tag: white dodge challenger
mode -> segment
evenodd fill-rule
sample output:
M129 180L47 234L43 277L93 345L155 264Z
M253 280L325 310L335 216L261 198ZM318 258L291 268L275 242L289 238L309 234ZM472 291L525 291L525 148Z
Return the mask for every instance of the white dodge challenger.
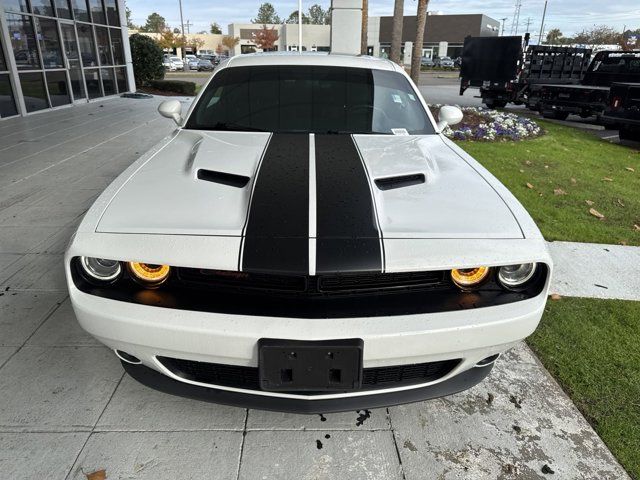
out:
M434 398L467 389L486 378L500 354L535 331L545 306L552 265L544 240L530 216L512 194L485 169L441 133L445 126L461 121L461 112L452 106L441 109L439 123L433 119L419 91L400 67L386 60L351 56L299 53L242 55L222 63L184 116L174 99L160 105L160 113L175 120L179 128L125 170L103 193L86 214L66 252L65 265L72 304L81 326L113 350L131 377L161 391L217 402L254 408L314 413L370 408Z

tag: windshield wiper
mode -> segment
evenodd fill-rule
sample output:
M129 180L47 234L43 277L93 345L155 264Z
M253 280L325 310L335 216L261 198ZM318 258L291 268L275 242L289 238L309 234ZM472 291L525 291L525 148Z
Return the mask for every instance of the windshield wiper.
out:
M212 127L206 129L211 130L234 131L248 131L261 132L265 132L265 130L259 128L243 125L232 123L225 123L219 122Z

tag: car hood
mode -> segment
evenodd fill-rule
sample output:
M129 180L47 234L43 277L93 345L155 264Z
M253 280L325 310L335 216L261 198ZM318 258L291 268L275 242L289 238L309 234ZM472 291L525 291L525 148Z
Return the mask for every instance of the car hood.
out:
M284 225L282 236L320 236L313 223L316 219L339 217L350 206L327 200L327 188L350 189L349 181L339 177L353 174L339 169L314 168L296 175L295 164L308 166L310 157L315 156L315 165L321 167L326 159L320 150L307 147L290 152L293 167L282 167L282 171L261 166L266 151L285 147L292 142L274 142L276 135L260 132L231 132L182 130L164 147L125 179L106 205L97 225L97 232L191 235L244 236L250 214L265 198L290 190L303 190L303 200L263 206L262 217L267 225L272 214L274 224ZM413 136L391 135L354 135L351 139L359 156L368 187L365 193L373 204L374 215L366 221L375 222L381 238L482 238L522 238L523 234L512 212L492 184L497 181L465 159L439 135ZM284 209L304 211L298 223L309 222L302 228L287 228L292 219L282 218ZM253 195L257 183L264 182L269 178L272 183ZM273 229L263 228L261 235L277 235ZM316 190L322 182L325 197ZM333 229L327 227L325 235L331 238ZM339 161L339 151L331 160Z

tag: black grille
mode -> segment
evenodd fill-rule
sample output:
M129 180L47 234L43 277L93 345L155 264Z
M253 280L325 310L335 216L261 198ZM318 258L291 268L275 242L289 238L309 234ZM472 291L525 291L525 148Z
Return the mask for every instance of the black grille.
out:
M440 271L423 272L391 273L334 274L330 275L314 276L262 274L186 268L179 268L178 273L179 281L190 286L205 287L220 289L230 289L234 291L250 291L254 293L261 293L270 294L274 293L313 296L329 296L349 294L373 294L413 290L424 290L449 287L452 285L447 280L446 272Z
M260 390L258 368L201 362L165 357L158 357L159 361L174 374L185 379L202 383L251 390ZM449 373L460 363L459 359L434 362L386 367L367 368L363 369L363 385L361 390L372 390L382 388L405 386L430 382L440 379Z

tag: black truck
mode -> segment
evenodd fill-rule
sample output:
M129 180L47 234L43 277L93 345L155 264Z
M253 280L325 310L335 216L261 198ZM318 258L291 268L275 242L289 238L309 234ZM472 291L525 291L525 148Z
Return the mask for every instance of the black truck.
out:
M508 103L525 104L532 110L540 110L540 90L545 84L578 85L590 64L592 51L584 48L541 46L528 46L529 34L524 36L494 37L467 37L464 44L462 59L460 96L470 87L478 87L483 103L490 108L502 108Z
M547 84L540 87L539 111L547 118L566 119L569 114L577 114L584 118L595 115L600 120L610 101L610 91L612 83L625 82L640 82L640 51L601 51L596 53L590 65L580 83L575 85Z
M603 116L603 120L619 129L619 135L621 140L627 140L640 141L640 83L612 83L610 91L610 102Z

